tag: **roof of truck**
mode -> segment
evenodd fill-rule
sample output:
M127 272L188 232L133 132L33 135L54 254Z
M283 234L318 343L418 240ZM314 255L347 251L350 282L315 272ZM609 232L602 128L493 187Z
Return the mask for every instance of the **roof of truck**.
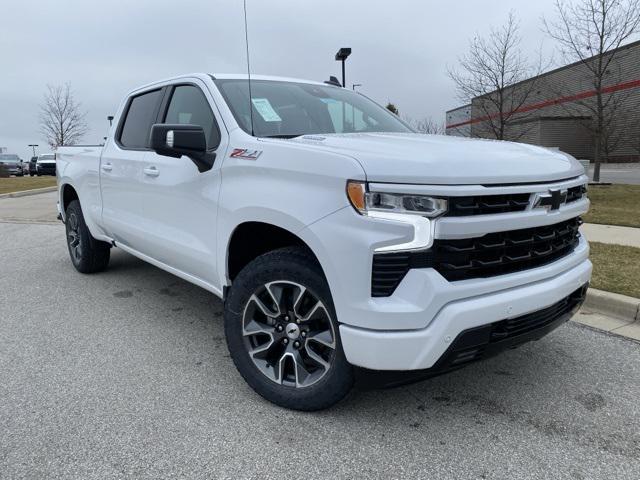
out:
M245 73L229 74L231 73L217 73L213 74L199 73L191 73L189 74L179 75L155 81L138 87L130 91L128 95L141 90L153 87L159 84L163 84L182 79L192 77L200 78L207 77L215 79L248 79L248 75ZM321 85L325 85L323 82L287 77L251 74L251 80L262 80L281 81L312 84Z
M140 86L128 92L125 98L127 98L138 93L149 89L156 88L161 85L190 78L200 78L201 80L212 79L240 79L244 80L248 79L248 75L245 73L229 74L231 73L218 73L214 74L200 73L190 73L166 78ZM251 74L251 80L283 81L286 82L303 83L315 85L332 86L323 82L287 77L265 75Z
M262 80L281 81L314 84L321 85L325 84L322 82L309 80L290 77L273 76L267 75L251 74L251 80ZM210 75L215 79L240 79L247 80L249 76L245 73L243 74L227 73L215 73Z

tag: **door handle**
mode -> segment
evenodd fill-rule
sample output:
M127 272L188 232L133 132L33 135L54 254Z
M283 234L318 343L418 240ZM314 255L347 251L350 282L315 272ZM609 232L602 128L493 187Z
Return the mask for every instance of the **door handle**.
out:
M103 163L101 166L102 170L106 172L110 172L111 171L113 167L111 163L107 162L109 163Z
M157 177L158 176L160 172L159 171L155 166L151 166L151 167L144 168L143 172L144 172L145 175L153 177Z

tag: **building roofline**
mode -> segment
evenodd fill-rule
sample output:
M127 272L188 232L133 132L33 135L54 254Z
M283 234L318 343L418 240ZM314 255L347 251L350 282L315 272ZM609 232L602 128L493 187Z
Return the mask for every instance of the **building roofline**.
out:
M565 69L571 68L592 60L596 59L599 55L594 55L583 60L585 61L579 60L574 62L567 65L561 66L547 72L544 72L536 76L530 78L529 80L538 78L542 77L556 73ZM608 55L619 51L636 47L640 45L640 40L637 40L621 46L617 48L604 53L603 55ZM526 82L527 80L522 81L518 83Z
M469 103L464 105L445 111L445 114L448 114L455 111L465 108L472 107L472 103Z
M586 62L596 59L598 55L593 56L585 59L584 61L580 60L548 71L521 81L509 86L508 88L512 88L530 81L539 79L562 71L571 68L578 66ZM634 48L640 46L640 40L637 40L621 46L616 49L609 51L604 55ZM445 118L448 113L473 105L473 101L494 93L495 89L482 95L477 96L472 99L470 104L465 105L449 110L445 112Z
M586 62L596 59L599 55L595 55L584 60L579 60L569 64L561 66L535 76L533 76L509 86L508 88L512 88L516 86L554 74L570 68L578 66ZM605 53L605 55L623 50L629 49L640 46L640 40L636 40ZM471 103L446 111L445 114L464 108L472 104L473 100L478 99L491 94L497 90L493 90L484 94L473 97Z
M560 72L564 70L578 66L598 58L599 55L594 55L583 60L579 60L569 64L561 66L543 73L527 78L505 88L507 89L513 88L515 87L531 81L540 79L547 76ZM610 50L602 55L607 55L628 49L640 46L640 40L637 40L621 46L616 49ZM494 93L496 90L481 95L475 96L472 100L478 99Z

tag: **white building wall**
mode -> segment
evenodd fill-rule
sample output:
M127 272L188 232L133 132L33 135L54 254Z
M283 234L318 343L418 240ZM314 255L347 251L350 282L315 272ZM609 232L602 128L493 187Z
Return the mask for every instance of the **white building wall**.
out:
M456 136L471 137L471 123L465 123L471 121L471 105L469 104L447 112L446 115L446 134Z

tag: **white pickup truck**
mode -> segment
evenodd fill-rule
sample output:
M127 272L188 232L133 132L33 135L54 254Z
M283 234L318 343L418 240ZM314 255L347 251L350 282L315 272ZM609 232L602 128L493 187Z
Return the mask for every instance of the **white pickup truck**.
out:
M117 247L223 298L225 331L230 354L243 378L262 396L280 405L304 411L325 408L345 397L357 378L381 375L391 384L445 372L541 337L571 317L584 298L591 273L587 241L579 234L580 216L588 210L584 169L574 158L560 152L522 144L417 134L394 115L362 95L332 84L259 76L225 75L192 74L157 82L132 91L119 108L104 147L60 147L57 152L59 211L65 224L71 261L78 271L89 274L107 268L111 247Z

